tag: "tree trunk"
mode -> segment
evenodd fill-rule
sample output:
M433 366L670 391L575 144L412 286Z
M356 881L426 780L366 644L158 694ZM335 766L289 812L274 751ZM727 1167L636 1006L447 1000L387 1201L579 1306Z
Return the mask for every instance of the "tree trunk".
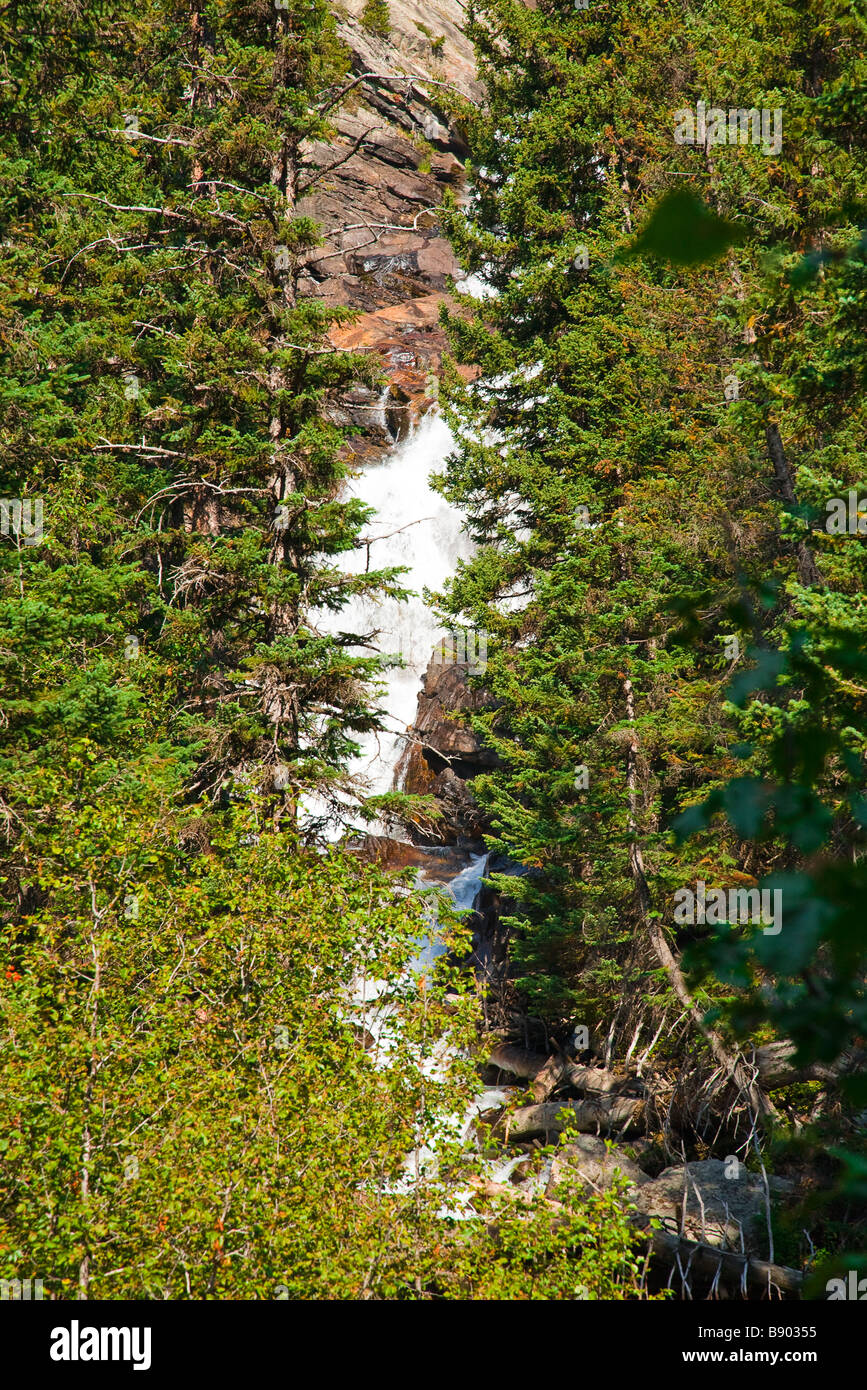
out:
M640 1132L641 1126L642 1103L639 1099L601 1095L595 1098L579 1101L551 1102L524 1107L514 1112L507 1120L507 1137L509 1141L523 1140L543 1135L559 1133L566 1127L567 1116L571 1115L579 1132L595 1134L616 1132L620 1137L630 1137Z
M771 1295L775 1289L790 1295L800 1295L804 1277L799 1271L692 1241L662 1229L651 1229L649 1217L634 1215L632 1219L633 1224L646 1231L654 1255L671 1261L680 1268L685 1278L692 1272L717 1280L729 1288L737 1288L746 1294L747 1290L762 1291Z
M775 1109L751 1075L740 1053L730 1051L718 1033L706 1024L689 991L682 973L657 918L651 916L651 903L641 847L637 837L638 815L638 777L637 768L638 738L634 731L635 715L634 693L631 681L627 678L623 683L627 717L633 731L627 754L627 783L629 803L629 826L631 834L629 860L638 906L654 951L669 980L675 994L696 1027L705 1038L715 1060L750 1102L756 1115L766 1118L777 1115Z
M615 1089L619 1079L611 1072L605 1069L582 1066L556 1054L549 1057L506 1044L499 1044L492 1049L489 1058L489 1064L513 1075L534 1081L534 1099L540 1102L545 1100L557 1086L568 1084L580 1090L605 1094Z
M795 1045L791 1040L783 1039L755 1049L754 1060L761 1082L766 1088L783 1086L806 1081L819 1081L827 1085L836 1085L842 1073L863 1070L867 1057L862 1051L853 1051L832 1064L815 1063L803 1068L798 1068L791 1064L795 1053Z

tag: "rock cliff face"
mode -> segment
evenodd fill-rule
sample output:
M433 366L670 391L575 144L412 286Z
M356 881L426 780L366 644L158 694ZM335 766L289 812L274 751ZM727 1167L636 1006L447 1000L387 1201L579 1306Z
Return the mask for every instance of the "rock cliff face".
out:
M453 715L481 710L487 703L485 693L469 685L470 666L464 662L443 662L438 650L432 657L427 669L419 699L415 728L433 769L441 771L446 764L471 776L487 767L495 766L497 761L493 753L483 747L477 735L463 723L456 721Z
M449 278L460 274L449 245L438 229L437 210L447 187L461 196L465 148L459 128L445 116L442 99L448 88L475 101L479 95L471 46L461 31L463 7L455 0L417 6L409 0L391 0L389 37L373 35L361 21L364 0L348 0L337 12L339 34L350 52L354 76L361 79L335 121L336 139L312 145L306 153L317 169L298 213L313 217L323 229L324 241L307 264L307 292L363 312L360 321L334 331L335 346L375 352L390 381L384 397L358 390L342 402L337 418L364 427L352 448L360 458L373 457L402 436L431 403L444 342L437 320Z
M359 428L350 445L355 465L371 462L406 435L433 403L445 339L437 321L452 277L459 279L461 271L438 225L437 210L447 189L463 197L465 147L460 127L447 117L444 95L451 90L472 101L481 99L471 45L462 32L464 8L457 0L439 0L421 5L408 0L389 0L390 28L387 38L370 33L361 18L365 0L351 0L334 11L358 83L335 121L335 138L310 146L306 153L314 166L307 197L299 204L299 213L311 216L323 229L324 243L310 258L306 292L361 312L356 322L333 329L334 346L372 353L388 378L384 392L357 388L334 407L335 421ZM493 762L474 734L449 717L450 712L478 707L479 694L468 687L466 663L438 664L432 660L424 680L412 736L395 778L407 791L434 793L446 814L441 830L413 833L418 844L478 844L483 828L465 780Z
M469 665L465 662L443 662L440 651L435 651L428 666L418 701L418 710L411 738L398 766L396 779L405 791L436 796L445 814L445 826L437 830L435 838L461 842L479 840L486 830L466 780L497 764L496 755L484 747L476 734L455 716L482 708L486 702L485 693L469 685ZM422 830L416 830L422 844L432 841Z

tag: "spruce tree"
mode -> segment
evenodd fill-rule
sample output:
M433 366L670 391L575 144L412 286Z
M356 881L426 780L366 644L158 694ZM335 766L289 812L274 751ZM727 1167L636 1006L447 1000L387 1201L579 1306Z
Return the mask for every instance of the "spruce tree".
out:
M606 1052L641 1049L652 1040L666 999L686 1015L753 1111L770 1118L772 1107L735 1055L733 1036L701 1015L737 987L740 1039L769 1015L801 1044L801 1061L836 1056L862 1033L864 941L854 921L863 819L863 543L816 533L824 498L859 479L856 439L864 432L857 330L863 315L863 155L855 124L863 20L838 7L773 6L771 10L661 7L625 6L524 6L495 0L476 6L472 25L490 105L470 126L475 197L450 226L467 268L485 277L495 294L447 317L457 360L482 364L480 383L452 382L450 409L460 442L441 479L444 492L463 507L480 549L451 585L446 607L498 636L484 679L496 702L476 723L502 758L503 769L473 783L492 820L491 844L532 871L496 882L512 899L516 985L534 1010L556 1026L586 1022ZM722 926L716 955L702 952L690 995L678 957L698 934L673 922L672 893L681 884L755 885L783 866L796 873L821 846L815 882L790 881L793 921L779 938ZM699 105L728 109L782 110L782 140L681 144L674 138L684 111ZM722 807L730 814L700 836L686 835ZM832 922L817 901L837 900ZM759 991L770 973L779 993Z

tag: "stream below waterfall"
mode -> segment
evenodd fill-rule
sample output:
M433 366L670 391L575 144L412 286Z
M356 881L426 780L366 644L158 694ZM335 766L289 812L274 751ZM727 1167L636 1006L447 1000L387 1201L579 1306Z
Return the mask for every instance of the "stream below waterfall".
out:
M402 603L392 599L355 598L338 613L316 615L321 629L369 634L370 647L402 658L403 664L385 672L381 707L384 732L360 736L361 753L348 770L367 795L391 791L409 729L414 725L422 680L444 626L424 600L424 589L437 590L454 571L457 562L472 555L472 545L462 529L461 514L430 486L430 475L440 470L455 441L445 421L433 409L379 461L367 463L346 490L374 509L360 547L342 557L343 567L350 573L393 566L406 568L401 583L415 595ZM430 930L406 970L422 974L447 950L437 930L437 898L445 891L458 911L468 912L477 904L488 856L455 846L426 847L406 844L404 859L417 867L414 891L431 899L426 915ZM361 981L352 1003L353 1011L382 1054L389 1052L390 1007L382 1007L387 981ZM446 1117L446 1128L463 1143L471 1143L479 1116L503 1108L513 1087L483 1087L462 1114ZM437 1165L435 1150L422 1134L417 1148L407 1156L405 1182L409 1185ZM524 1155L486 1163L494 1180L503 1181ZM436 1076L449 1061L447 1051L436 1052L424 1066L430 1076ZM464 1199L468 1194L455 1194L449 1205L451 1215L471 1215ZM355 828L369 832L370 827L358 821ZM320 812L319 806L306 808L311 815Z

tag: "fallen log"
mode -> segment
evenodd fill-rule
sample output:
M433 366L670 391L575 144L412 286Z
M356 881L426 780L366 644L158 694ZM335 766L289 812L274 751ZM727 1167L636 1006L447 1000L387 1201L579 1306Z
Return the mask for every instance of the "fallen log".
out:
M683 1278L692 1272L724 1281L727 1287L734 1285L741 1289L761 1289L769 1294L775 1288L787 1294L800 1295L804 1276L797 1270L690 1240L660 1227L651 1228L651 1218L634 1214L630 1219L634 1225L646 1234L653 1254L673 1261L679 1268Z
M556 1054L547 1057L507 1044L499 1044L490 1051L489 1064L518 1077L534 1081L534 1099L541 1102L546 1100L557 1086L567 1084L584 1091L604 1094L613 1090L627 1078L619 1079L611 1072L605 1069L582 1066Z
M863 1069L866 1059L863 1052L856 1052L839 1059L832 1064L814 1063L800 1069L793 1064L796 1047L792 1040L784 1039L754 1049L753 1060L761 1082L766 1089L780 1087L799 1082L810 1081L819 1081L827 1085L836 1085L839 1081L840 1075L846 1072Z
M579 1132L595 1134L616 1132L623 1138L640 1132L641 1099L601 1095L580 1101L548 1102L520 1108L507 1118L507 1140L513 1141L560 1133L567 1127L567 1116L574 1117L574 1125Z
M535 1079L547 1065L550 1059L542 1054L533 1053L525 1049L504 1043L498 1043L491 1050L488 1064L523 1079Z
M556 1054L552 1054L538 1073L533 1083L533 1097L536 1102L543 1102L548 1100L551 1095L564 1081L568 1063L563 1057Z

